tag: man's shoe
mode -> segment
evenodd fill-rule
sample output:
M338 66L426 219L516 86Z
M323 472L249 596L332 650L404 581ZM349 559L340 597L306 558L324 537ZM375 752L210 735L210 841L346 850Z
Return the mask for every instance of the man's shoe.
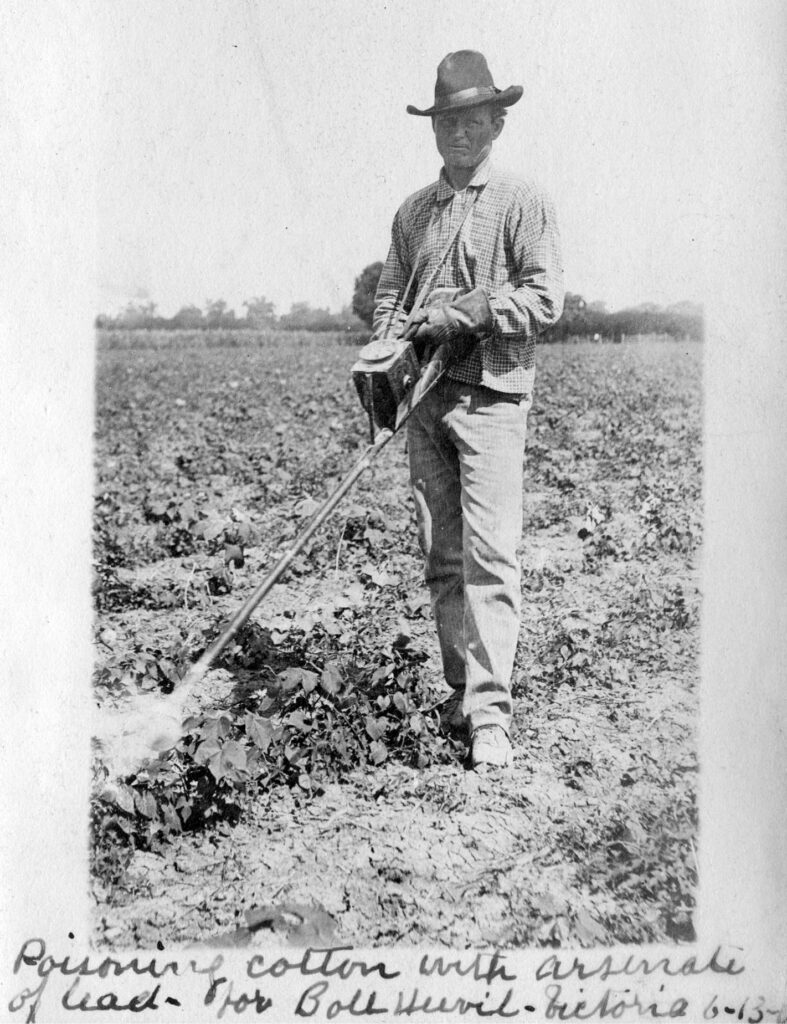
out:
M464 690L454 690L449 697L438 706L441 722L445 726L452 729L461 729L467 726L467 720L463 713Z
M511 764L513 756L510 740L503 728L494 725L480 727L473 732L471 758L473 769L488 767L505 767Z

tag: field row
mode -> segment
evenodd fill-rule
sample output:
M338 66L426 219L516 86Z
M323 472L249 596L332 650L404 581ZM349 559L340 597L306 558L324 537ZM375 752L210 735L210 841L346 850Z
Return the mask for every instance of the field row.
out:
M302 864L283 886L286 898L318 902L332 914L341 932L357 942L442 941L458 945L489 941L489 914L503 944L630 941L689 937L695 896L695 721L699 596L695 564L701 537L701 347L653 341L622 345L569 345L540 349L536 397L529 421L523 542L523 625L514 683L516 767L509 780L485 794L467 792L462 745L444 733L435 706L442 690L429 604L422 582L402 442L396 441L294 565L208 679L180 747L117 783L106 776L111 750L96 761L94 869L101 935L130 942L165 936L182 940L234 925L238 910L204 900L193 903L186 927L164 897L147 932L139 922L147 890L173 893L173 864L198 864L206 833L235 867L239 903L273 883L274 867L236 861L231 844L274 842L276 864ZM98 704L121 709L132 691L169 691L365 446L367 429L348 376L355 351L341 337L284 335L242 346L159 349L112 348L99 351L96 456L95 575ZM339 832L331 854L315 847L314 823L332 807L379 831L376 847L347 877L345 837ZM510 826L506 857L465 917L449 911L449 878L483 876L495 850L477 844L488 828L501 839L492 811ZM417 894L414 902L395 899L368 921L361 908L399 886ZM427 813L422 823L388 786L392 773ZM407 856L390 849L397 829L408 831ZM156 878L141 882L137 865L154 856ZM540 871L552 881L534 904ZM233 836L215 835L230 822Z

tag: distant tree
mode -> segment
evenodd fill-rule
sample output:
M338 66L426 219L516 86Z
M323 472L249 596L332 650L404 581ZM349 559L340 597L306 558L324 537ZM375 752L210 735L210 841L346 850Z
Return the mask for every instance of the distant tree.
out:
M599 338L609 334L609 315L606 307L606 303L602 301L586 302L583 316L588 334Z
M374 308L374 297L383 267L383 262L377 261L365 267L355 281L352 303L352 311L368 326L372 327Z
M220 326L227 308L227 303L222 299L216 300L207 300L205 306L205 318L208 327L215 327Z
M258 296L244 301L243 304L246 309L246 319L249 326L258 329L273 328L276 324L276 316L274 303L268 300L263 296Z
M334 316L336 327L335 329L349 332L352 331L357 332L362 330L367 325L355 314L350 305L345 305L340 312Z
M581 336L590 333L590 318L587 312L587 303L581 295L574 293L566 292L562 314L559 320L547 333L545 340L563 340L574 335Z
M196 329L205 327L205 321L201 310L196 306L192 304L182 307L174 316L171 321L173 329Z
M326 308L313 308L308 302L300 301L292 304L289 313L282 315L278 321L278 326L284 330L329 331L357 332L363 329L364 325L348 307L344 307L340 313L333 313Z
M586 301L581 295L569 292L565 292L564 307L563 313L569 317L573 317L583 312L587 305Z
M303 300L292 304L289 312L280 316L279 321L279 326L286 330L310 329L313 322L315 312L309 304Z
M700 304L688 301L681 301L670 306L663 312L666 323L665 330L673 336L701 340L704 335L704 323L703 308Z
M334 317L327 308L312 308L308 302L301 301L292 304L289 313L281 316L279 320L280 327L287 330L304 330L317 331L334 329Z
M206 325L209 328L232 328L236 326L236 319L234 310L229 309L226 301L222 299L206 301L206 311L205 315Z
M142 329L156 326L158 318L156 312L156 302L140 302L130 301L125 308L114 320L113 325L121 329Z

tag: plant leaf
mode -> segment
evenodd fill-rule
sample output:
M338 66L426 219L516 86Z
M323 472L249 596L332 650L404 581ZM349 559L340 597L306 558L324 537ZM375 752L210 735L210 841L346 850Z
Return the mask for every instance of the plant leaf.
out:
M246 733L256 747L263 752L267 751L270 745L274 735L274 729L270 721L257 715L248 712L245 717L245 725Z
M372 716L367 716L365 720L365 728L367 733L372 740L377 740L381 737L384 736L387 730L385 724Z
M340 692L342 685L342 675L338 663L334 662L328 662L324 668L320 680L320 687L327 693L334 695Z

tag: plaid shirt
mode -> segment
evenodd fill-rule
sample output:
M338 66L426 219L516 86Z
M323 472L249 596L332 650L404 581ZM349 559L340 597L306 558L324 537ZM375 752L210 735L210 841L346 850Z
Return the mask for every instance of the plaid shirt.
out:
M464 191L454 192L442 169L439 180L411 195L398 210L393 222L391 247L378 284L375 300L374 337L396 334L419 290L419 281L427 280L470 203L471 210L431 287L484 288L492 311L493 326L464 359L450 367L448 376L461 382L483 385L505 393L529 394L532 390L535 371L535 346L537 335L560 318L563 302L562 262L554 209L550 199L528 181L494 170L487 158ZM404 309L398 307L422 244L417 272Z

